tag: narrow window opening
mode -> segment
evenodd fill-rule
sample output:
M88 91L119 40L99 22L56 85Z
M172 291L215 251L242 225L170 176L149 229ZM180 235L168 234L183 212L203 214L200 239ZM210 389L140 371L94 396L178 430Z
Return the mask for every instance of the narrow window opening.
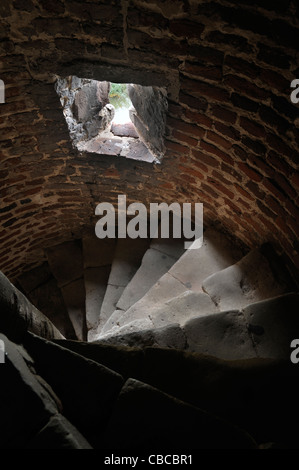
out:
M159 163L164 156L164 137L167 107L168 107L166 90L160 87L144 86L135 84L113 83L106 81L99 81L71 76L65 78L58 78L55 86L63 108L63 112L68 126L73 145L81 152L88 152L151 162Z

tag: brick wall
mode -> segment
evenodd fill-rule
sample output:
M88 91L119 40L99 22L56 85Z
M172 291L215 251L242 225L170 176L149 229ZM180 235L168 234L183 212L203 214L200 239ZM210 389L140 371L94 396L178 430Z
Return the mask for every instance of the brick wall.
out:
M205 223L217 223L251 248L265 241L271 241L279 252L299 269L298 239L298 186L299 105L290 102L290 82L299 75L298 45L299 41L298 2L282 0L240 1L137 0L121 1L21 0L0 0L0 78L6 83L6 103L0 105L0 269L13 280L24 270L41 262L44 255L43 248L81 235L84 227L94 224L94 210L97 203L105 201L115 203L119 194L128 194L128 201L153 202L204 202ZM72 148L58 97L54 90L55 74L63 76L74 74L80 77L166 86L169 94L169 110L166 143L167 151L161 166L102 155L81 155Z

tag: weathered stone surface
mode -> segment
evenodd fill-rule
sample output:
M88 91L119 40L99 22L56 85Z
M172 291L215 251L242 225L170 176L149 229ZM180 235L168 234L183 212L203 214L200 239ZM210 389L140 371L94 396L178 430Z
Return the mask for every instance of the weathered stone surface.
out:
M181 449L251 449L256 448L255 442L248 434L227 422L220 419L195 407L178 400L148 385L130 378L123 387L115 407L104 437L103 448L129 449L134 441L134 448L138 450L155 450L172 449L177 451Z
M222 233L210 228L205 231L203 237L203 244L201 248L187 250L174 266L169 270L170 274L184 284L189 289L202 292L202 283L205 278L211 274L219 271L219 270L229 266L239 259L242 255L239 249Z
M259 442L277 442L288 448L298 448L298 436L297 421L298 409L296 405L297 399L297 387L299 383L299 377L297 369L289 360L256 359L232 361L225 361L198 354L192 354L171 349L146 348L142 365L142 381L160 389L169 394L225 419L239 426L248 432Z
M160 158L163 156L164 150L164 137L166 117L166 113L168 106L165 89L156 87L143 87L139 85L132 84L128 86L129 95L135 109L130 111L130 117L138 133L154 155Z
M299 318L298 314L299 308L299 294L288 294L271 299L259 302L248 306L243 310L246 321L248 331L251 337L259 358L288 359L290 355L290 347L291 341L295 338L299 338Z
M47 250L47 255L49 264L51 271L56 279L59 287L65 286L67 284L82 277L83 275L83 266L82 251L81 246L79 241L69 241L56 246L52 247Z
M56 90L64 107L64 114L69 128L70 134L75 144L82 140L91 139L96 136L110 125L115 113L114 107L109 102L109 98L110 82L82 79L75 76L71 76L66 79L58 79L56 86Z
M54 340L53 342L63 347L71 350L86 358L101 364L118 373L126 379L130 377L139 377L142 372L144 351L135 346L134 343L132 347L126 347L113 345L103 342L83 342L67 340Z
M38 267L24 273L18 278L18 282L19 282L23 290L27 295L42 284L48 281L52 278L52 274L48 263L44 263Z
M26 348L34 359L37 371L50 385L60 398L63 406L65 417L71 421L93 446L93 437L102 431L108 419L115 401L123 384L123 380L120 375L101 365L91 360L86 359L79 355L53 343L42 339L32 335L28 335L24 344Z
M110 271L110 266L102 266L104 267L88 268L84 270L85 298L86 316L86 320L87 330L96 329L96 328L100 321L101 308L105 294L109 275Z
M68 284L61 289L62 294L68 313L68 315L72 324L77 337L80 340L86 340L87 336L86 315L86 310L85 299L86 297L84 281L83 279L79 279Z
M125 317L131 320L138 318L146 312L162 307L169 299L189 291L203 293L202 286L205 277L226 267L233 263L241 257L241 252L222 234L213 229L209 229L205 231L203 244L201 248L194 250L181 251L182 256L172 266L145 294L141 299L134 304L126 311L125 315L121 312L113 314L110 319L111 323L107 322L102 333L106 333L112 328L120 321L123 326ZM175 254L176 240L166 240L159 238L153 240L151 246L161 251L166 252L171 255ZM216 305L214 311L217 311Z
M105 332L109 335L121 334L151 328L162 328L177 323L182 326L189 320L195 317L204 316L218 312L218 309L207 294L189 291L185 291L180 295L169 299L163 303L155 304L144 309L140 310L131 308L119 315L116 324L112 325L112 321L116 321L116 312L107 324L103 329L102 334Z
M118 301L127 285L132 279L140 265L144 254L149 244L149 240L139 238L135 240L127 238L125 239L118 239L107 287L101 310L101 316L98 331L99 332L115 309Z
M16 347L6 336L0 334L0 338L5 343L6 357L5 364L1 364L0 410L1 418L0 436L1 442L1 448L20 448L45 425L51 416L57 413L57 407L55 402L49 395L36 378L30 371L26 364L25 360Z
M63 338L62 334L57 329L46 316L45 316L35 307L29 302L27 298L12 285L3 273L0 272L0 308L1 312L0 319L0 331L13 341L20 342L27 330L31 331L43 337L50 338Z
M144 143L140 140L132 139L133 140L128 140L122 143L121 149L120 156L130 159L144 161L151 163L155 161L156 159L154 155Z
M134 126L132 122L128 122L123 124L119 124L114 122L112 122L111 129L111 131L114 135L124 137L130 137L137 138L139 137Z
M51 279L44 283L43 283L28 294L29 299L56 327L65 338L75 339L76 337L74 329L69 317L67 309L60 289L58 288L56 279Z
M89 233L83 237L83 250L84 264L84 268L106 266L111 265L114 257L115 246L116 240L111 238L100 239L96 237L95 232L91 232L93 233Z
M23 447L26 449L35 449L40 450L53 449L93 449L87 441L81 434L66 418L59 414L58 414L50 418L49 422Z
M216 273L204 280L203 285L204 291L209 294L213 301L222 311L236 308L240 309L252 303L280 295L288 291L288 286L278 283L274 276L267 259L259 250L253 250L234 265Z
M246 322L241 312L237 311L230 311L191 319L184 325L183 330L186 336L187 346L187 350L216 357L222 359L229 360L248 359L257 357L257 354L246 327Z
M158 280L162 275L166 273L175 262L180 255L181 251L182 241L177 239L176 246L177 257L175 257L174 251L172 256L157 250L154 248L150 248L143 257L141 266L124 291L117 305L118 309L127 310L132 305L145 295L145 294Z
M95 341L116 345L120 345L132 347L138 347L142 348L154 346L169 348L175 348L179 350L184 350L187 346L186 337L182 328L178 324L174 324L156 329L153 329L150 321L145 319L146 320L137 320L126 325L118 329L112 329L106 334L95 337Z

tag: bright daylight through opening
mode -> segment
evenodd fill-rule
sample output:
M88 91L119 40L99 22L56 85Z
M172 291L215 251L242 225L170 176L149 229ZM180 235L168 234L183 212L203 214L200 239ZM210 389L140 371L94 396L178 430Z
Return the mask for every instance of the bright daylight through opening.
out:
M83 79L73 76L65 78L58 78L56 84L56 90L59 95L65 117L73 144L80 152L87 152L101 154L113 157L122 157L149 162L159 163L164 154L164 138L167 104L167 95L166 90L162 88L132 84L118 83L88 79Z

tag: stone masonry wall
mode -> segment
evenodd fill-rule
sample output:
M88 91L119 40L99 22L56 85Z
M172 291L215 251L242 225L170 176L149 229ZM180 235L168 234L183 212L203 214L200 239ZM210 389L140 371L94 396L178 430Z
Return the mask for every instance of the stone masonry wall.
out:
M0 105L0 268L12 281L24 270L43 262L44 248L80 236L83 228L94 224L94 210L99 201L116 203L118 194L127 194L128 202L204 202L204 223L217 223L250 247L268 241L298 268L299 177L298 173L299 107L290 101L290 82L299 76L298 44L299 40L299 2L284 0L269 1L229 0L202 1L182 0L77 1L69 0L0 0L0 78L5 82L6 102ZM58 96L54 88L56 75L64 77L75 75L82 78L163 86L168 90L169 105L166 142L167 152L161 165L91 154L80 154L72 147Z

